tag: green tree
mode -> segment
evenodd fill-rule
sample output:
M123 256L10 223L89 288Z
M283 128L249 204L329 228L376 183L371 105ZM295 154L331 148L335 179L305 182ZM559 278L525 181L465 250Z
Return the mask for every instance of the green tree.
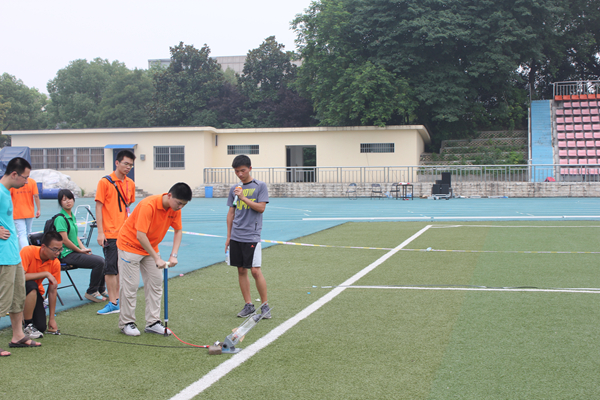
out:
M99 105L100 112L98 119L98 125L102 127L143 127L150 126L150 116L147 109L151 103L154 92L153 80L149 71L135 69L135 70L115 75L103 93L102 99Z
M92 128L101 126L101 111L100 104L104 97L104 93L116 76L126 75L129 71L124 64L117 61L112 62L97 58L88 63L86 59L73 60L68 66L58 71L56 77L48 83L47 87L51 101L48 107L49 126L57 128Z
M213 126L219 123L215 112L208 109L208 104L211 99L217 96L225 81L224 75L219 64L213 59L209 57L210 49L206 44L200 49L181 43L176 46L170 48L171 56L171 62L168 68L154 75L155 92L152 103L149 109L152 123L159 126L177 126L206 125Z
M245 120L249 122L256 127L280 127L307 126L311 124L312 107L308 101L302 97L291 86L296 76L296 67L292 62L294 56L293 52L284 52L284 45L278 43L274 36L269 36L258 48L248 51L242 74L238 80L241 93L247 98L243 112Z
M19 79L7 73L0 75L0 94L11 107L5 109L5 116L3 120L0 124L0 130L24 130L45 129L47 125L44 109L47 102L46 96L34 88L29 88Z
M600 24L598 6L588 0L500 0L496 1L454 0L374 0L367 2L360 0L321 0L312 3L308 10L291 23L298 35L297 42L304 65L298 70L297 86L312 99L320 124L361 123L393 124L410 122L427 125L435 141L471 132L477 128L503 124L507 127L521 127L525 122L529 83L535 97L543 96L551 82L564 78L595 79L598 72L598 35ZM369 84L360 88L367 99L357 102L355 90L347 90L365 71L370 78L382 76L378 85L369 80ZM382 85L395 89L376 96ZM342 112L337 119L335 114L342 109L354 112Z

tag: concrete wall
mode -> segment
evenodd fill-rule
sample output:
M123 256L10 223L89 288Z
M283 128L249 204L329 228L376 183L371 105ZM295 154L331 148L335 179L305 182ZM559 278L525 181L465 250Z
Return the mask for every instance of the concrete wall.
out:
M476 196L486 197L495 196L520 197L600 197L600 183L593 182L587 183L552 182L511 182L507 183L499 182L475 183L452 183L454 195L467 197ZM285 183L281 184L268 184L270 197L346 197L347 184L303 183ZM432 183L416 183L413 188L415 197L430 196ZM213 185L213 197L227 197L230 185ZM370 197L371 184L358 184L358 197ZM198 197L204 197L204 186L194 189L194 195ZM383 191L386 192L390 190L392 184L382 184Z

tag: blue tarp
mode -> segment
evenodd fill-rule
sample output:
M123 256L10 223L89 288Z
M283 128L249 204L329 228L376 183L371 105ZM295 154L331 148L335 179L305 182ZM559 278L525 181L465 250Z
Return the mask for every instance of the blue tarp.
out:
M0 149L0 176L4 174L6 167L10 160L16 157L21 157L26 159L30 164L31 162L30 147L14 147L8 146Z

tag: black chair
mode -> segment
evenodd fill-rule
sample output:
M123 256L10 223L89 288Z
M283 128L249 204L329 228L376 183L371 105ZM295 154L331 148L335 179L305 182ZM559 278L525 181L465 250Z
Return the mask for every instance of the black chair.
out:
M350 200L355 199L356 201L357 197L357 184L355 183L350 183L348 187L346 192L347 196Z
M375 184L372 184L371 193L371 199L373 198L377 198L379 199L384 198L384 194L382 190L381 185L377 183L373 183Z
M78 290L72 278L69 273L69 270L76 269L71 265L66 264L61 262L61 271L65 272L71 284L58 287L57 290L66 288L70 287L74 288L80 300L84 300L83 299ZM41 246L41 241L43 236L43 232L37 232L29 235L28 239L30 244L37 246ZM62 306L64 303L57 292L57 297Z
M401 191L399 183L393 183L389 192L391 197L397 199L398 199L399 194Z

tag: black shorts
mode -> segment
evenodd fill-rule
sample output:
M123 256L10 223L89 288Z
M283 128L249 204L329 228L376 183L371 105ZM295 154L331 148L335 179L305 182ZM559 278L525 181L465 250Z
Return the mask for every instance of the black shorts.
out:
M260 267L262 258L261 247L261 242L253 243L239 242L234 240L230 240L230 264L231 266L247 268L249 269L253 267Z
M105 261L104 266L104 275L118 275L118 249L116 243L118 239L106 239L106 244L103 248L104 257Z

